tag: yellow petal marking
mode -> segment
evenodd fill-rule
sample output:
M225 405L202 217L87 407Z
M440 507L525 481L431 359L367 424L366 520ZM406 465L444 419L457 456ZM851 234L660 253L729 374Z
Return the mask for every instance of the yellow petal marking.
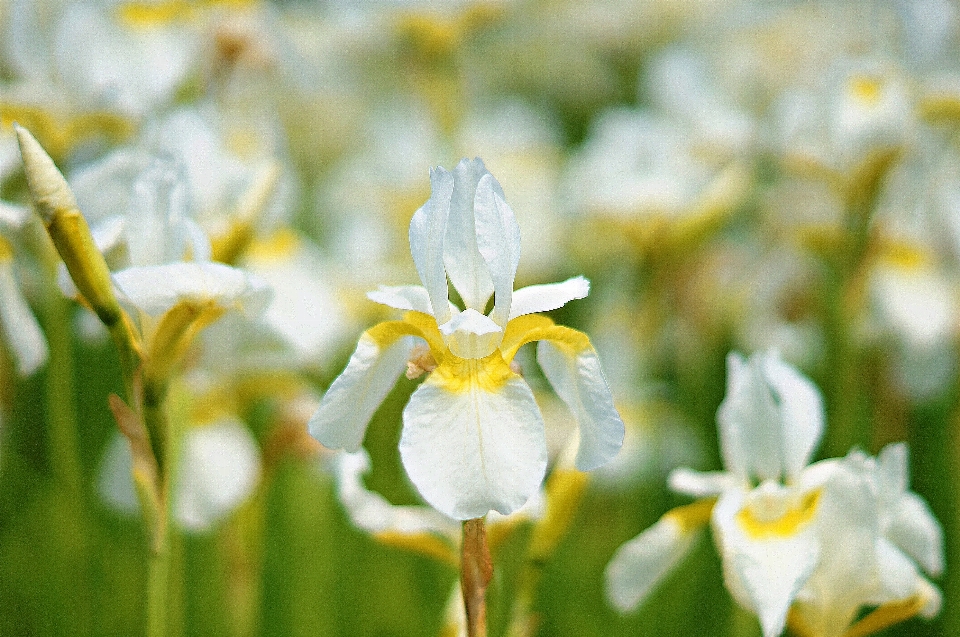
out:
M404 314L403 321L417 330L416 335L424 339L427 343L437 363L441 363L447 356L452 356L444 343L443 337L437 325L436 319L432 316L425 313L414 311L409 311Z
M430 378L430 382L440 384L443 388L452 393L464 393L477 389L490 393L497 393L509 380L518 376L504 360L499 351L495 351L483 359L465 359L450 355L435 369Z
M707 498L690 504L674 508L663 516L664 519L669 518L675 521L684 533L698 529L708 523L711 517L714 506L716 502L716 498Z
M588 336L582 332L568 327L555 325L552 320L545 316L537 314L531 314L518 317L510 321L507 325L500 349L504 360L508 363L512 361L520 347L530 342L541 340L547 340L572 356L593 349Z
M906 599L884 604L855 623L844 633L843 637L864 637L878 632L888 627L914 617L922 610L926 602L920 594Z
M786 538L794 536L798 531L812 519L817 509L821 493L819 489L804 495L798 504L790 508L781 516L772 520L764 520L758 519L750 508L745 506L736 514L735 519L743 531L753 539L765 539Z

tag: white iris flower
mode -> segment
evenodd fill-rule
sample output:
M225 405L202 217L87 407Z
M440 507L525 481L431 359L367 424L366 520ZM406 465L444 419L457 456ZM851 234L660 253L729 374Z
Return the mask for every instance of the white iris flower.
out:
M439 168L431 171L432 196L412 217L409 234L411 250L423 286L382 287L368 296L373 300L406 312L402 320L381 323L364 333L344 372L334 381L310 423L311 434L327 447L358 450L369 420L404 368L410 376L431 372L404 409L400 452L407 472L425 500L441 512L456 519L479 518L493 509L506 515L518 509L538 490L548 464L542 417L528 384L509 366L521 345L539 340L538 360L546 376L576 417L580 428L580 445L576 465L586 471L602 465L615 456L623 441L624 425L614 406L595 351L587 336L534 313L555 309L587 295L590 284L580 276L558 284L530 286L516 291L512 288L520 254L520 232L499 184L480 160L462 160L452 172ZM410 360L413 336L425 340L429 348ZM454 305L448 298L448 279L463 301L464 310ZM494 303L489 315L484 312L492 296Z
M805 637L839 637L849 629L862 605L880 607L863 620L863 635L916 614L931 616L939 609L940 594L920 573L920 568L936 575L942 568L942 532L921 498L907 490L905 445L888 445L876 461L856 450L843 459L831 459L807 465L823 431L823 402L814 384L770 352L745 359L735 353L728 358L728 393L717 414L725 471L706 474L680 468L669 477L673 490L706 499L668 512L658 523L620 548L606 570L610 600L623 611L636 606L689 552L709 519L722 560L726 587L742 606L758 615L765 637L780 636L789 622L792 631Z

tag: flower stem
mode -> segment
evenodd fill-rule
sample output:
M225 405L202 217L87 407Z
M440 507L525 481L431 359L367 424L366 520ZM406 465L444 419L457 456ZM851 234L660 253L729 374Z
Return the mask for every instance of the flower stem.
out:
M466 614L468 637L487 637L486 619L486 589L492 577L493 568L486 536L485 523L483 517L464 521L462 528L461 563L461 584Z
M169 533L163 533L151 548L149 564L147 599L147 637L166 637L168 624L167 613L169 598L170 566L171 558Z
M69 494L79 502L82 495L82 473L80 462L76 414L74 405L73 376L74 372L68 301L56 290L48 290L44 308L45 329L50 349L50 356L45 381L47 396L50 455L55 475Z

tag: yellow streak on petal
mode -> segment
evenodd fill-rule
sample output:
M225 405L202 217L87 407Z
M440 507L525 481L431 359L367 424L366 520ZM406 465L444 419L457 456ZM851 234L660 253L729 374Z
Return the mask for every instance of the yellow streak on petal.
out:
M716 498L707 498L690 504L674 508L663 516L664 519L669 518L675 521L683 532L689 532L697 529L707 524L710 520L714 506L716 502Z
M447 357L452 355L447 348L437 325L436 319L432 316L425 313L414 311L409 311L404 314L403 321L414 328L419 332L415 335L419 336L425 340L430 348L435 360L440 363Z
M821 493L819 489L804 495L799 505L788 510L779 518L767 521L758 519L748 507L744 507L736 514L735 518L741 529L751 537L755 539L786 538L795 535L799 529L812 519L816 511Z
M450 355L433 371L430 382L439 383L443 388L452 393L464 393L477 389L490 393L496 393L512 378L518 377L504 360L498 350L481 359L465 359Z
M116 16L121 23L130 28L139 29L162 26L167 26L187 22L196 19L200 10L213 7L222 7L236 9L254 6L257 2L250 0L211 0L199 1L177 0L162 0L157 2L143 1L132 1L122 3L117 9Z
M13 257L13 251L12 247L9 242L5 240L1 235L0 237L0 262L7 262L12 261Z
M537 314L531 314L518 317L510 321L507 325L500 349L506 362L512 361L520 347L530 342L541 340L547 340L569 354L575 355L593 348L586 334L568 327L555 325L552 320L545 316Z
M843 637L863 637L873 634L893 625L914 617L922 610L926 602L920 594L906 599L884 604L855 623L844 633Z

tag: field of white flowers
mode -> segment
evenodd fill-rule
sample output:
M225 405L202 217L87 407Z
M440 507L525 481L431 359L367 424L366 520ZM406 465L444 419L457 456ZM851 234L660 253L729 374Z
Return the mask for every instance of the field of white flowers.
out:
M585 637L619 635L770 637L952 636L960 630L960 232L960 4L952 0L276 0L0 0L0 635Z

